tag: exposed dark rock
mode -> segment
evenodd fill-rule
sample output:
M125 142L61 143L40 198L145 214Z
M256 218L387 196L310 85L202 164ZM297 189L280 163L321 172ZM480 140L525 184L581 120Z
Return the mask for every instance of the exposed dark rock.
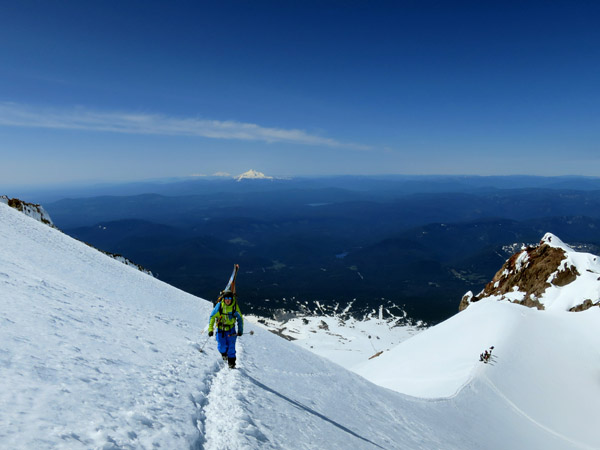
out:
M572 308L568 311L575 312L579 312L584 311L591 308L592 307L596 306L600 307L600 302L593 303L591 299L586 299L583 303Z
M53 223L48 214L41 205L32 203L25 202L17 198L9 198L3 195L4 196L0 196L0 201L4 202L9 206L27 215L35 218L41 222L51 227L55 228Z
M329 330L329 327L327 323L322 320L321 320L319 325L318 326L319 329L328 330Z
M552 282L553 285L561 287L561 286L565 286L576 280L576 278L580 275L575 266L570 266L563 270L558 272L556 276Z
M473 298L473 295L471 291L470 291L464 295L459 305L459 311L461 311L465 309L470 305Z
M540 304L534 300L542 295L550 285L547 281L552 273L557 272L560 264L566 256L564 250L545 244L535 247L530 247L512 256L496 274L491 282L487 284L483 291L472 299L473 302L492 295L497 295L501 296L515 290L515 286L527 296L524 302L533 305ZM577 271L571 267L564 276L560 271L553 282L558 285L563 286L573 281L577 275Z
M523 300L521 301L513 301L513 303L521 304L521 305L532 308L536 308L539 310L544 310L545 308L539 301L538 299L528 296Z

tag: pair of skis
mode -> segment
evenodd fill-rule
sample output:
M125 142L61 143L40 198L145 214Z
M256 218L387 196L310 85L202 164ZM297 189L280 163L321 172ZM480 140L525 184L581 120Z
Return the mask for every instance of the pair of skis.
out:
M221 293L222 294L226 291L231 291L235 296L236 292L236 279L239 268L239 264L234 264L234 266L233 271L227 284L225 288Z

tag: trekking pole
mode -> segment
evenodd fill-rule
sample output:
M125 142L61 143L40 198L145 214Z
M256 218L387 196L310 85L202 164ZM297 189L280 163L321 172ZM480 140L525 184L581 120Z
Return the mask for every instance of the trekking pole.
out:
M208 341L210 337L211 336L207 336L207 338L202 346L199 350L200 353L203 353L203 349Z

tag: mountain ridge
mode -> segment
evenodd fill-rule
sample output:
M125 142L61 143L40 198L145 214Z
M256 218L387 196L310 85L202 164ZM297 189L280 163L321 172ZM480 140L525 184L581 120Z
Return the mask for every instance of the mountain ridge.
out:
M582 311L594 306L600 306L600 262L597 256L587 253L576 252L552 233L546 233L538 245L525 247L508 259L502 267L480 293L475 296L469 291L460 302L459 310L464 310L471 304L485 298L490 298L507 301L542 310L557 308L572 311Z

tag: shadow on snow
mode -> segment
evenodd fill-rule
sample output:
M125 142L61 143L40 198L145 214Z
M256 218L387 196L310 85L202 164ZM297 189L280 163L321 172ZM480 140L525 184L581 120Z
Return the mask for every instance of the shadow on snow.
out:
M269 392L286 401L301 410L311 414L329 423L347 433L353 436L371 444L382 449L384 448L368 439L363 437L344 426L332 420L312 409L294 400L289 398L270 388L247 374L244 374L252 383L268 392Z

